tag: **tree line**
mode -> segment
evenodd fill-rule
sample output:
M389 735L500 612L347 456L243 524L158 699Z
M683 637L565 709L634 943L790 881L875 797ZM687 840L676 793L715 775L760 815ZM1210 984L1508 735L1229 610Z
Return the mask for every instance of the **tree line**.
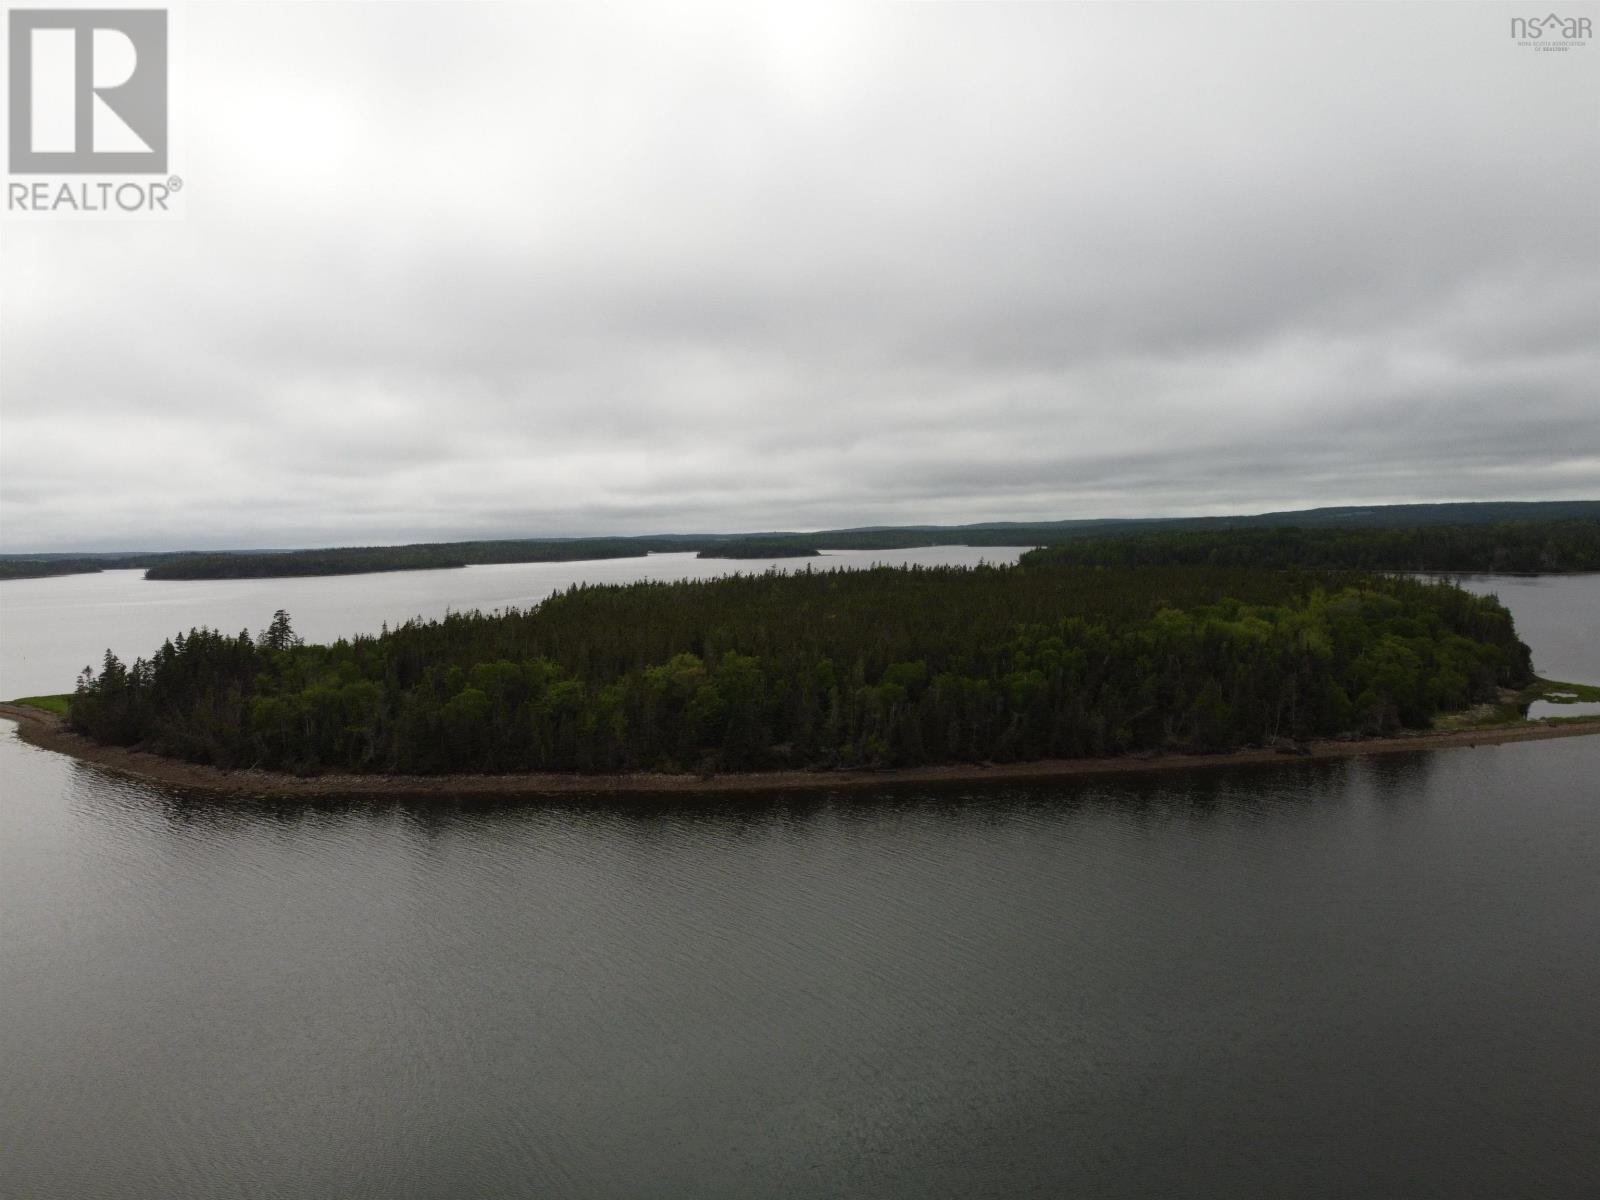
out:
M156 580L314 576L448 568L501 563L584 561L696 549L705 540L663 536L634 538L586 538L413 544L409 545L256 552L186 553L167 556L147 568L146 578Z
M817 557L821 551L815 546L791 537L776 536L737 538L720 541L699 551L697 557L701 559L759 559Z
M1459 709L1530 678L1529 656L1503 606L1447 584L1384 576L1229 567L1129 567L1077 569L1043 566L747 573L713 580L574 587L528 610L452 615L324 645L301 645L284 613L256 637L197 628L128 666L108 652L98 673L86 667L70 706L70 723L91 737L209 764L306 772L597 772L867 766L1107 755L1166 749L1209 751L1268 740L1425 727L1437 712Z
M102 563L94 559L57 557L46 559L15 558L0 560L0 580L39 578L88 573L97 573L105 569Z
M1023 556L1028 563L1087 566L1191 565L1473 573L1535 573L1600 571L1600 519L1363 529L1278 527L1175 532L1165 531L1077 540L1032 551Z

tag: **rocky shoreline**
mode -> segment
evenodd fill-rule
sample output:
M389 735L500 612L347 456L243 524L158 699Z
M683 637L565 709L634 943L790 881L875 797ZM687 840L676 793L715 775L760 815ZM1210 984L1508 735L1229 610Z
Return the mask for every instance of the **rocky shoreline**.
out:
M1167 754L986 764L957 764L876 770L783 771L707 775L652 773L605 775L542 774L421 776L346 774L304 776L257 770L230 770L190 763L133 749L97 744L71 731L58 716L24 705L0 704L0 718L15 722L23 742L143 780L172 787L261 798L364 796L423 797L740 792L828 790L913 784L1043 780L1066 777L1190 770L1307 758L1332 758L1600 734L1600 720L1537 722L1487 729L1415 733L1385 738L1315 741L1213 754Z

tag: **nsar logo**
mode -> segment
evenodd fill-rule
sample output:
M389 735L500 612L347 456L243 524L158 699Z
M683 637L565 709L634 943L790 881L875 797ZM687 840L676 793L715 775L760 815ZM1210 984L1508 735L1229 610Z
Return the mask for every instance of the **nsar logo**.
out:
M1592 35L1592 23L1589 17L1562 17L1554 11L1543 17L1530 18L1520 17L1511 19L1510 36L1521 44L1542 50L1566 50L1583 46Z

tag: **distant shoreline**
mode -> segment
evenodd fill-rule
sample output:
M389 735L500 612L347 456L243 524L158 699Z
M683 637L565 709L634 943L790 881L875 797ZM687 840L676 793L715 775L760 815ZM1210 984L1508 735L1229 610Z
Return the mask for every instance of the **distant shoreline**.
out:
M453 775L439 776L338 774L304 776L257 770L226 770L117 746L101 745L67 729L60 717L28 706L0 702L0 719L14 721L23 742L148 782L215 793L259 798L559 796L592 794L633 795L839 790L914 784L1041 781L1071 777L1169 772L1310 759L1342 758L1430 749L1459 748L1600 734L1600 719L1560 719L1487 729L1413 733L1384 738L1309 741L1291 752L1264 747L1213 754L1169 754L983 764L965 763L873 770L780 771L699 775L693 773Z
M704 558L765 559L814 556L826 550L891 550L938 546L1049 548L1081 565L1223 562L1308 569L1412 570L1436 573L1580 573L1600 568L1600 545L1591 526L1600 519L1600 500L1502 501L1328 507L1252 514L1171 517L996 521L951 525L870 525L822 530L472 539L461 541L311 548L0 554L0 580L98 572L103 569L143 568L151 581L325 577L510 563L592 561L638 557L654 552L695 552ZM1185 547L1200 548L1197 558L1184 560ZM1234 556L1214 559L1218 547ZM1479 565L1463 568L1464 556Z

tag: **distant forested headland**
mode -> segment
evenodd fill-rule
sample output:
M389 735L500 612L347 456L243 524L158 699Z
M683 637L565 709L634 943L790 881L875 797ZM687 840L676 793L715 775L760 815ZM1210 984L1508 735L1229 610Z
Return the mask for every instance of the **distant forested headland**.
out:
M1184 533L1298 529L1307 533L1409 529L1414 539L1375 539L1363 544L1369 552L1358 562L1348 546L1325 564L1368 568L1470 571L1570 571L1599 569L1589 548L1600 522L1600 500L1409 505L1319 509L1224 517L1079 520L850 528L803 533L671 534L620 537L520 539L320 549L0 556L0 580L138 567L152 580L292 577L453 568L482 564L573 561L643 556L648 553L695 552L706 558L810 557L825 549L860 550L899 549L930 545L1049 546ZM1134 562L1167 561L1154 552L1191 556L1193 543L1167 543L1147 540ZM1432 536L1428 531L1435 526L1480 527L1489 524L1503 532L1493 535ZM1094 550L1096 561L1122 561L1114 551ZM1421 547L1436 565L1419 567ZM1308 552L1303 566L1324 562Z
M527 611L449 616L325 646L299 644L284 613L257 637L197 629L128 666L108 652L98 673L86 669L70 705L70 724L92 738L219 766L314 772L736 771L1110 756L1151 749L1220 750L1265 740L1414 729L1530 679L1529 654L1504 607L1445 583L1377 575L1206 566L1069 568L1047 564L1005 567L773 572L700 581L575 587Z
M1467 573L1534 573L1600 571L1600 520L1571 520L1383 529L1287 528L1139 533L1077 540L1031 551L1023 557L1027 563L1088 566L1184 565L1245 566L1280 568L1332 568Z
M0 559L0 580L50 577L101 572L105 567L99 560L62 557L47 559Z
M0 580L14 580L96 573L108 570L131 569L144 569L165 556L158 554L132 554L116 553L83 555L52 554L40 555L0 555Z

